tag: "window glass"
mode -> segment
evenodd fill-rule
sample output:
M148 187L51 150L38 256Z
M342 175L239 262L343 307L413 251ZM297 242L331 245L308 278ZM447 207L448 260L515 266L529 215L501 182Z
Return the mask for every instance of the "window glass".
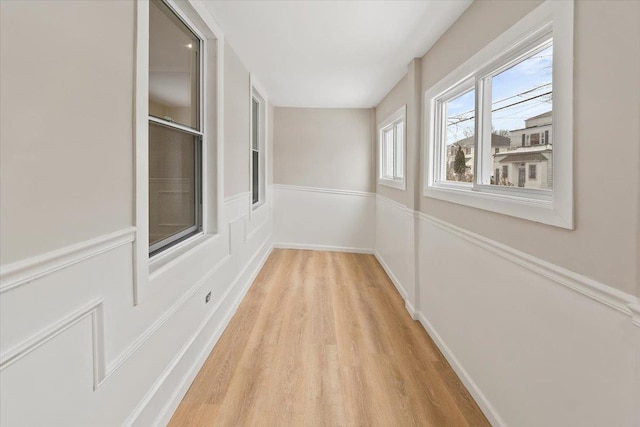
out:
M552 188L552 141L548 140L552 126L552 100L553 96L552 73L552 63L553 47L545 44L514 64L490 77L491 83L491 120L492 130L491 141L492 147L505 147L489 159L492 163L491 170L510 164L519 164L523 162L540 162L541 168L547 170L547 175L533 183L526 183L525 187L548 190ZM520 185L510 180L504 173L502 179L494 180L492 176L491 184L507 186ZM533 177L536 174L534 166Z
M254 98L252 98L252 148L255 150L259 150L259 102Z
M446 146L446 174L445 179L449 181L472 182L475 171L473 153L475 126L475 89L471 89L443 103L442 110L446 125L444 139Z
M162 1L154 0L149 3L150 20L149 20L149 114L154 117L196 129L199 129L199 63L200 41L189 29Z
M395 143L395 172L394 174L395 178L404 178L404 152L403 154L404 146L404 122L399 122L395 127L396 134Z
M149 135L148 141L149 205L149 254L153 255L202 230L202 145L203 135L199 130L199 71L200 61L199 50L202 43L166 4L158 0L151 0L149 12Z
M386 178L393 179L394 152L394 134L393 126L384 131L384 165L383 176Z
M255 150L252 150L252 156L251 160L252 164L252 203L254 204L260 201L260 188L259 175L260 171L259 158L259 151Z
M200 137L150 122L149 129L149 243L151 252L158 249L162 242L168 238L175 237L179 238L199 229L199 169L198 165L200 146Z

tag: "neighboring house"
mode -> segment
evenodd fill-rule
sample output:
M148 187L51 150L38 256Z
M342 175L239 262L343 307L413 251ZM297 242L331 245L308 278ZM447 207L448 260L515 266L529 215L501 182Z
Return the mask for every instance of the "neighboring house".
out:
M491 143L493 159L493 173L491 177L492 184L538 189L551 189L553 185L552 162L552 110L548 112L526 119L524 128L511 130L508 137L493 133ZM452 172L458 147L462 148L465 154L467 170L472 172L474 160L474 136L460 140L449 146L447 150L447 170Z
M520 187L539 189L552 189L553 183L552 164L553 160L552 151L552 110L548 112L526 119L524 128L510 131L510 146L508 151L494 154L494 179L503 185L514 185Z
M474 155L474 137L472 136L458 141L448 146L447 151L447 170L453 170L453 167L458 147L462 148L465 154L465 161L468 171L473 171ZM497 134L492 134L492 139L491 143L492 151L495 154L509 150L511 143L510 138Z

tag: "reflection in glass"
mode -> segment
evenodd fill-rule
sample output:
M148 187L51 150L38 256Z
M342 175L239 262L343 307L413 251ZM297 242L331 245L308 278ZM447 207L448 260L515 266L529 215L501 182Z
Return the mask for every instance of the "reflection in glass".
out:
M199 61L200 41L188 28L162 1L152 0L150 4L150 15L149 30L150 34L149 53L149 115L199 130Z
M199 202L195 195L199 194L198 183L198 163L201 137L150 122L149 129L149 246L153 250L154 245L172 236L191 234L199 229Z

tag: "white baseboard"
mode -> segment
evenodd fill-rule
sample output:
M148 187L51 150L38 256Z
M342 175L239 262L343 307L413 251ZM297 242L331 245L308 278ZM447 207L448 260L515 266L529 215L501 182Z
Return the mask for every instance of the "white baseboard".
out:
M353 191L274 185L274 242L281 242L291 248L301 249L332 250L371 254L375 243L375 198L372 193Z
M408 312L413 320L418 320L418 315L415 308L410 302L408 299L406 300L405 301L405 308Z
M480 408L493 427L505 427L508 426L493 407L488 399L480 389L449 348L444 342L438 333L427 319L421 312L417 312L416 317L420 322L446 359Z
M347 253L370 254L374 254L374 250L370 248L358 248L352 247L334 246L322 245L310 244L290 243L278 242L273 245L274 248L285 249L315 250L318 251L343 252Z
M375 251L374 254L376 258L383 268L402 297L407 303L408 294L407 292L383 258L381 254L377 251Z
M229 323L250 287L272 251L271 236L269 236L245 267L237 276L224 297L201 324L192 336L156 382L139 405L128 418L123 425L131 425L135 424L137 417L142 413L166 380L180 363L183 357L198 339L210 326L211 321L222 307L228 306L222 320L215 328L205 346L188 369L180 383L159 413L152 425L157 426L167 425L193 381ZM228 297L235 290L254 264L249 277L245 280L239 293L233 301L228 301ZM261 253L263 254L256 265L255 260Z

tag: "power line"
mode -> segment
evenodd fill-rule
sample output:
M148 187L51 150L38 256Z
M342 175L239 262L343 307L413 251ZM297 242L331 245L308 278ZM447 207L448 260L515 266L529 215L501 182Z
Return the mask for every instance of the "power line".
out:
M497 104L510 99L518 97L525 94L533 92L544 87L546 87L552 85L551 81L548 83L544 84L525 91L497 101L493 102L492 105ZM476 110L469 110L450 117L453 118L458 117L463 115L465 114L472 113Z
M516 105L520 104L545 96L549 95L553 93L554 92L550 91L530 98L513 103L508 105L491 110L491 112L494 112L502 110L510 107ZM456 124L471 120L475 118L475 115L468 118L461 119L455 122L451 123L450 123L446 126L458 125ZM457 116L452 116L455 117Z

